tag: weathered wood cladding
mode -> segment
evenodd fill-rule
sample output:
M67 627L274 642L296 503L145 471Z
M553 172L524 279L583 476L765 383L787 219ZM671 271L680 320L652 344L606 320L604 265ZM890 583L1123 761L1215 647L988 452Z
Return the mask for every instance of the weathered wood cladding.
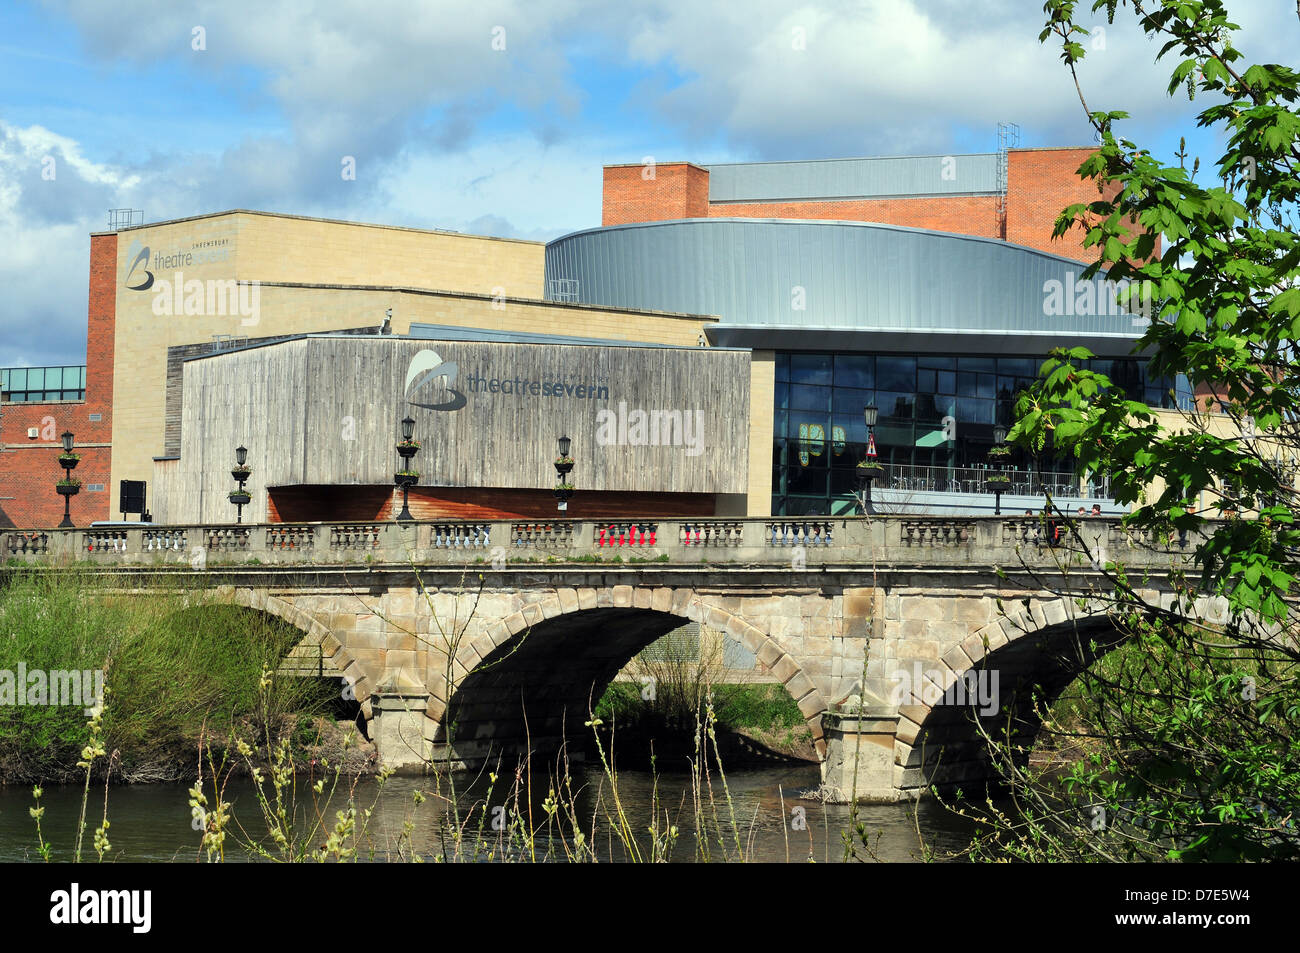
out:
M414 462L423 486L551 489L557 437L572 437L573 481L582 489L666 493L744 494L747 488L750 380L748 352L710 349L446 342L400 338L302 338L188 361L185 365L180 458L168 478L168 518L200 520L228 519L234 448L243 443L249 450L251 506L246 508L246 520L266 519L266 487L304 485L391 485L399 460L394 450L401 418L409 413L422 446ZM422 351L434 352L447 374L419 383L437 361L429 355L406 395L408 368ZM669 429L664 413L678 415L684 426ZM635 411L647 414L639 430Z

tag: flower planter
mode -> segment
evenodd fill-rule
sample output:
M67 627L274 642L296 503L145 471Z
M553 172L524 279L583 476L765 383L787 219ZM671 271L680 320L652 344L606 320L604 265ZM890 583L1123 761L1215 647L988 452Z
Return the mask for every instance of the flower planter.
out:
M419 472L396 472L394 475L394 484L400 487L407 487L412 486L418 483L419 476Z
M1002 476L992 476L985 479L985 484L988 490L994 492L1007 492L1011 487L1011 481L1008 477Z
M251 468L246 466L235 466L230 472L232 477L238 482L242 482L248 479L251 473Z
M251 501L251 494L248 492L232 491L228 494L229 502L236 505L248 505Z
M80 483L76 483L70 484L61 482L56 485L57 494L65 496L70 496L77 495L81 487Z
M855 469L858 481L861 486L871 481L883 478L885 472L884 467L878 464L870 464L864 465L860 463Z
M69 470L76 468L80 460L80 456L76 454L60 454L58 459L60 467Z

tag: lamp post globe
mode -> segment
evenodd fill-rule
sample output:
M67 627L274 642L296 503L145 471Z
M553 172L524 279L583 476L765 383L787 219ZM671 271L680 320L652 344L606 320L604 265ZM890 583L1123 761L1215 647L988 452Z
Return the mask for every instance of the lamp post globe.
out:
M561 512L567 512L568 500L573 496L573 486L568 475L573 468L573 459L569 456L572 443L570 436L564 435L559 437L557 441L559 455L554 464L557 476L558 483L554 491L557 501L557 510Z
M61 436L63 456L69 459L61 460L61 465L65 471L65 478L57 483L57 492L65 498L65 513L59 528L74 528L70 513L70 501L72 496L78 494L80 484L72 480L71 469L76 466L76 460L71 458L74 447L74 434L70 430L64 432Z

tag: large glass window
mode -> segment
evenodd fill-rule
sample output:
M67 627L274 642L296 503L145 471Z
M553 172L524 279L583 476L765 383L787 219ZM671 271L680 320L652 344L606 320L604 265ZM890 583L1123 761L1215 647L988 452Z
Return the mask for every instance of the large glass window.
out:
M919 485L942 483L943 474L986 464L995 423L1010 424L1018 394L1032 383L1045 359L1034 356L968 356L784 352L775 356L773 511L776 515L832 515L855 512L856 466L866 451L867 432L861 411L870 403L879 409L874 435L879 462L915 473ZM1145 362L1132 359L1096 359L1090 367L1106 375L1131 398L1156 406L1173 407L1178 394L1189 392L1185 378L1174 381L1147 377ZM1008 462L1021 471L1069 469L1066 461L1052 462L1050 452L1032 460L1017 451Z
M85 400L85 366L56 366L54 367L0 368L0 398L7 402L76 401Z

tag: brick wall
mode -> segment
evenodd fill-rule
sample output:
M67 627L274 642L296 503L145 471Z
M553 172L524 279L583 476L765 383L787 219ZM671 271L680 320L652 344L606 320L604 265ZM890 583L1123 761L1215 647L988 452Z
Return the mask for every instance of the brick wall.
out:
M649 167L642 165L604 167L602 225L609 225L706 217L710 214L708 198L708 171L689 163L667 163Z
M87 373L86 400L2 405L0 409L0 523L0 527L38 528L56 526L63 518L63 498L56 494L55 483L64 476L57 459L61 451L60 434L71 429L81 461L72 474L83 482L82 491L70 501L73 522L82 527L95 520L108 519L116 503L116 494L110 483L116 264L116 235L92 235L88 296ZM104 491L91 493L90 484L104 484ZM37 439L27 437L28 429L35 427L39 432Z
M1056 218L1067 205L1098 198L1095 184L1078 178L1077 170L1093 148L1013 149L1008 153L1008 187L1005 232L998 216L998 197L993 195L908 197L817 201L708 203L709 171L685 162L656 166L653 180L643 177L644 166L612 166L604 168L603 226L698 217L742 217L875 222L973 236L996 238L1089 263L1096 259L1095 250L1084 250L1081 230L1054 241L1052 235Z
M1013 150L1008 153L1008 183L1006 241L1090 263L1098 259L1098 248L1083 248L1084 231L1076 227L1058 239L1051 238L1055 222L1063 208L1076 203L1096 201L1102 197L1093 181L1080 179L1076 170L1095 151L1093 147ZM1109 186L1105 195L1108 199L1118 193L1120 185ZM1153 254L1159 255L1159 239Z
M742 217L856 221L888 224L985 237L1000 237L996 196L955 196L949 197L844 200L776 203L725 203L708 205L709 217Z

